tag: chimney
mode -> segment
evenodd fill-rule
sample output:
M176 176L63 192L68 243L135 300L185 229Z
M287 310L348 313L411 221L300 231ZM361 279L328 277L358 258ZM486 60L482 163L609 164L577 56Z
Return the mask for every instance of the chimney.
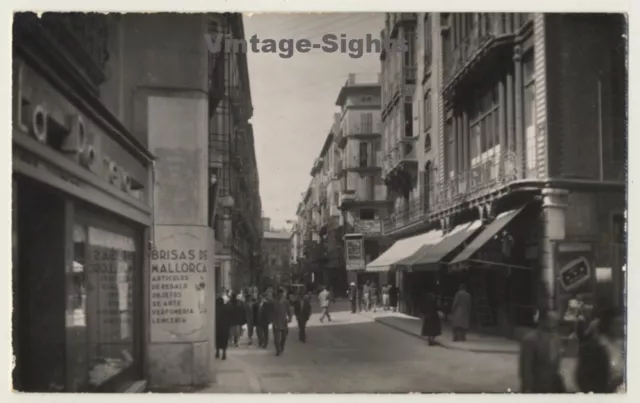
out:
M271 223L270 218L266 217L263 217L262 219L262 223L263 231L270 231L271 229Z
M356 75L354 73L350 73L349 75L348 73L348 79L347 84L350 85L356 84Z

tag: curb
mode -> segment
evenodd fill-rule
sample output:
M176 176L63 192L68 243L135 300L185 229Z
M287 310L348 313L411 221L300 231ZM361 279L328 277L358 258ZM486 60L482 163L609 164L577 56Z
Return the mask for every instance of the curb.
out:
M436 339L435 344L441 347L452 350L473 352L475 353L498 354L508 354L517 355L519 352L510 350L488 349L463 348L447 343L442 343ZM374 321L381 324L417 338L422 340L426 340L426 338L416 334L401 327L385 321L381 320L383 318L374 318Z

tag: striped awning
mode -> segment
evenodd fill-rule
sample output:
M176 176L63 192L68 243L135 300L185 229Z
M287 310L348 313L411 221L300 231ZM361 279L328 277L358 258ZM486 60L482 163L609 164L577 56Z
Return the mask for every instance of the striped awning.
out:
M424 245L436 242L441 239L443 234L440 230L434 230L422 234L396 241L389 249L373 261L366 265L366 272L383 272L391 270L396 263L413 255Z
M454 265L471 259L476 252L481 248L511 222L526 206L524 206L517 209L504 212L498 215L498 217L484 228L480 234L448 264Z
M464 223L455 227L448 233L435 242L426 243L414 254L396 263L399 268L403 268L420 271L425 270L436 270L442 259L453 252L456 248L460 246L476 233L482 227L482 223L479 219L475 221Z

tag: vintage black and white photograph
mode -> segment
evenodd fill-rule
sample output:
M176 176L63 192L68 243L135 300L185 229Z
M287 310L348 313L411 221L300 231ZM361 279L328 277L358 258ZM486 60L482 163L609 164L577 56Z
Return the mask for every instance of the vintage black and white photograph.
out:
M628 16L625 12L553 12L431 12L427 1L414 10L393 11L394 2L385 2L386 12L251 12L212 2L229 9L207 12L112 12L17 10L12 14L11 86L12 244L12 390L17 393L188 393L192 394L343 393L627 393L627 341Z

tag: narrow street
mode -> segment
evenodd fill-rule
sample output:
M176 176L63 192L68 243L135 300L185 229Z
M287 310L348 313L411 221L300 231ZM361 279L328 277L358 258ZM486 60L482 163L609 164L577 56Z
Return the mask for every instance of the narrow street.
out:
M517 355L511 354L478 353L446 349L438 346L428 347L423 340L375 322L366 315L348 313L348 301L340 301L334 307L333 322L319 323L319 309L314 305L314 312L308 325L308 340L305 345L297 340L298 329L293 319L284 355L276 358L272 343L266 351L253 346L248 346L246 336L242 339L240 347L228 349L228 360L217 362L217 384L199 392L204 393L284 393L288 392L319 393L367 393L382 392L386 393L431 392L505 392L509 390L517 391L518 385L517 368Z

